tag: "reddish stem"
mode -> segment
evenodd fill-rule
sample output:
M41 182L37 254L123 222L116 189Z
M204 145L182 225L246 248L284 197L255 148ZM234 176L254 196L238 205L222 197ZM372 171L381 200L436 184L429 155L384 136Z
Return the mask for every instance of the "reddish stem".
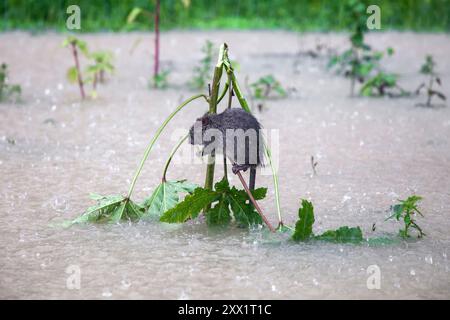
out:
M254 198L240 172L239 171L235 174L237 174L245 190L254 206L258 213L266 224L272 233L276 231L267 219L262 212L262 211L258 204Z
M160 0L156 0L156 5L154 18L155 38L155 42L154 63L154 78L155 80L159 73L159 35L159 30L160 10Z
M78 56L78 52L76 46L76 44L72 42L71 44L72 48L72 52L74 57L76 70L77 70L77 77L81 95L82 99L85 99L84 84L82 78L79 61Z

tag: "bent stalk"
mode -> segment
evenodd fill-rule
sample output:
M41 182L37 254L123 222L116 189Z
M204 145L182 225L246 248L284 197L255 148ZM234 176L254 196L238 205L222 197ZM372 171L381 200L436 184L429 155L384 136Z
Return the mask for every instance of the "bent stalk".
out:
M163 184L165 181L166 183L166 174L169 166L171 162L173 157L178 150L181 145L182 145L184 141L186 141L189 136L189 133L182 138L172 150L168 158L164 167L162 179Z
M243 186L251 201L258 213L261 217L272 233L276 231L267 219L262 212L262 211L258 204L254 198L241 173L239 171L235 174L237 174Z
M206 101L208 101L206 96L204 94L200 94L190 98L185 101L174 110L163 123L158 129L156 133L150 142L147 148L144 153L143 157L137 170L134 176L128 192L127 198L130 198L135 186L137 179L139 176L153 146L166 126L175 115L187 105L191 102L199 98L205 98Z

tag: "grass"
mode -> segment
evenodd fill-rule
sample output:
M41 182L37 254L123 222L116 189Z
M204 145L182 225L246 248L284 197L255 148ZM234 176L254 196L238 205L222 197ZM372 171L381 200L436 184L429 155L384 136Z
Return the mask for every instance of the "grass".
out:
M317 31L346 30L348 25L348 15L345 9L345 1L317 0L223 0L212 5L210 1L204 0L187 1L175 0L169 0L161 2L161 26L162 30L173 29L207 29L211 28L252 29L285 29L301 31ZM131 27L126 25L126 17L136 5L153 12L155 2L151 0L100 0L96 1L84 0L0 0L0 30L22 29L35 31L52 30L65 31L66 9L70 3L80 5L82 17L82 32L137 30L151 30L154 26L143 21ZM398 0L394 1L382 0L374 0L369 3L379 5L382 11L382 29L389 29L424 31L441 31L448 32L450 28L450 0Z

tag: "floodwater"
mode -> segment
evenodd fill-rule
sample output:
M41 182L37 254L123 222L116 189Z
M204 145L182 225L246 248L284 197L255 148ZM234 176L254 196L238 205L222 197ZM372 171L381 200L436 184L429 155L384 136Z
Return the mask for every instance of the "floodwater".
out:
M449 248L450 244L450 108L421 108L414 105L425 100L425 96L399 99L372 98L349 98L349 81L324 70L326 60L296 55L321 43L339 50L346 46L344 34L299 34L287 32L176 32L162 33L162 66L172 70L168 90L149 90L147 85L152 69L153 36L144 33L83 35L92 49L112 49L116 59L116 73L98 90L99 98L80 103L78 88L65 81L65 71L73 64L70 52L60 46L63 34L29 34L17 32L0 34L0 60L10 65L11 82L21 84L23 89L22 104L0 103L0 298L85 299L166 298L170 299L229 298L270 299L325 298L387 298L391 299L450 298ZM201 220L181 225L161 224L154 220L112 225L84 225L61 229L60 222L75 218L92 204L88 193L125 194L145 148L158 126L180 101L194 94L186 85L201 54L200 49L206 39L230 44L231 59L239 61L238 76L245 93L245 79L251 82L266 74L273 74L289 91L289 98L269 100L264 110L256 115L276 143L273 148L278 157L282 213L287 224L295 223L301 198L311 199L315 206L315 233L345 225L362 227L365 237L396 236L400 223L385 220L393 203L412 194L424 196L421 207L425 217L418 220L427 235L423 240L412 239L382 246L326 244L322 243L294 244L281 235L272 236L257 228L249 231L232 226L224 230L208 229ZM383 63L386 69L398 73L402 87L413 91L424 79L417 73L427 53L434 55L446 95L450 97L450 37L445 35L388 32L371 35L368 40L377 50L393 46L397 53ZM206 111L206 104L199 100L175 118L157 144L146 165L133 198L141 201L159 183L164 162L182 128L188 129L195 119ZM199 184L203 183L205 167L202 163L183 163L180 159L169 170L168 179L188 179ZM272 222L277 223L271 176L259 175L256 185L269 187L268 197L260 203ZM379 287L370 285L372 270L380 275ZM317 175L312 177L311 155L317 160Z

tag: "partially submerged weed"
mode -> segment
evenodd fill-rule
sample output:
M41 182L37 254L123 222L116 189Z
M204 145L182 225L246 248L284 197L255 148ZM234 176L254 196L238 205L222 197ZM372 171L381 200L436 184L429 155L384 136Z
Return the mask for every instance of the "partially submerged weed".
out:
M93 52L88 55L94 62L87 67L87 73L89 77L89 82L92 82L94 91L96 89L98 83L105 83L105 75L108 73L112 74L114 71L113 58L113 54L109 51L96 51L98 52Z
M97 87L99 83L104 83L105 79L105 74L108 73L112 74L114 70L113 61L113 54L109 51L104 51L90 52L87 43L73 36L69 36L63 43L63 47L70 47L74 58L75 65L67 70L67 79L72 83L77 83L79 87L82 100L86 98L85 89L85 85L91 83L93 87L93 90L90 95L95 98L97 95ZM92 60L92 64L88 65L84 73L82 71L79 56L79 51L84 55L86 59Z
M166 89L168 86L169 85L168 78L170 74L170 70L163 70L154 75L153 79L152 80L152 85L154 88L161 89Z
M319 240L340 243L361 243L364 239L360 227L352 227L344 226L334 230L329 230L317 236L313 234L313 225L315 221L313 204L306 200L302 200L301 206L298 213L299 218L296 223L294 232L292 235L292 239L298 242L302 242L310 240Z
M203 210L209 224L223 224L231 220L230 212L234 213L232 217L242 225L248 225L264 221L271 231L275 231L262 213L256 201L264 197L267 190L261 188L251 192L239 172L237 173L245 190L240 190L229 186L227 178L215 184L215 189L213 189L214 175L214 156L210 154L207 166L205 184L202 189L184 181L166 181L166 175L167 169L174 154L186 137L179 142L170 155L163 172L162 182L155 190L152 195L141 204L137 204L130 199L134 190L136 182L149 155L155 143L167 125L179 111L196 99L204 98L208 104L210 113L216 113L218 104L228 91L230 99L234 95L244 110L250 112L248 104L244 97L238 84L228 56L228 46L224 43L220 49L218 62L215 67L210 95L199 94L188 99L175 109L156 131L147 148L133 178L127 196L109 196L96 198L99 204L88 209L83 216L73 222L97 221L106 222L115 222L122 219L132 220L136 217L142 218L151 214L161 215L161 221L172 222L183 222L187 219L194 218ZM266 155L272 169L274 182L279 224L282 225L278 188L278 181L272 161L270 150L264 145ZM218 93L223 72L227 75L227 80L222 93ZM188 193L183 201L179 202L179 193Z
M63 47L70 47L74 60L74 66L68 69L67 73L67 77L70 82L74 83L78 83L79 89L80 89L81 99L85 99L86 95L85 94L83 76L81 70L79 59L79 51L83 53L87 57L89 54L86 42L83 41L73 36L70 36L64 40L62 44Z
M423 215L420 211L417 206L422 199L423 198L419 196L414 195L409 197L405 200L399 200L399 204L394 205L392 208L393 214L388 218L386 220L395 218L398 221L403 220L404 224L404 228L399 230L400 237L406 238L410 237L409 231L411 227L418 232L418 238L422 238L425 234L421 228L416 222L415 218L417 214L423 217Z
M252 91L252 97L259 101L257 106L260 111L264 108L265 101L271 97L286 97L287 93L279 81L275 79L274 75L267 75L260 78L256 81L250 84L250 87Z
M423 88L426 88L427 100L425 104L417 104L421 106L432 107L432 98L435 96L444 101L446 101L446 96L441 92L435 89L434 88L434 84L441 86L442 84L440 76L436 73L435 69L436 63L431 55L427 55L425 63L421 66L420 73L429 77L428 83L422 83L416 91L417 94L421 94L420 93Z
M155 34L154 47L154 55L153 74L151 78L154 88L165 88L167 85L167 80L168 72L166 71L160 72L160 0L155 0L154 12L149 11L145 9L138 7L133 8L130 12L127 17L127 25L132 25L136 20L140 16L144 16L146 20L153 19L154 21L154 30Z
M5 101L7 101L12 98L16 101L20 98L21 94L21 86L17 84L10 84L9 82L8 75L9 71L8 69L8 65L4 63L3 62L0 66L0 102Z

